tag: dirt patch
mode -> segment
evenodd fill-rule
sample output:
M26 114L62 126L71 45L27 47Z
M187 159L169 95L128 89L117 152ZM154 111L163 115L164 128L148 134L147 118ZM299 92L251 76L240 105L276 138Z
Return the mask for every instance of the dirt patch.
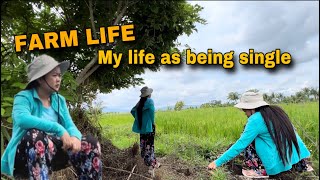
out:
M155 174L158 179L171 180L185 180L204 179L209 179L210 175L210 174L206 169L205 167L198 166L194 166L186 163L173 156L165 156L167 157L158 158L158 160L161 164L160 168L156 170Z
M103 143L103 153L104 169L103 171L105 179L122 180L128 178L130 174L127 172L131 172L134 168L134 173L139 175L133 175L129 178L135 180L141 180L149 178L151 179L152 177L150 172L148 172L148 167L144 164L143 160L140 156L139 146L136 144L129 148L124 150L120 150L112 145L111 141L107 141ZM154 170L154 175L153 179L160 180L189 180L200 179L199 176L203 179L208 179L210 176L209 172L203 167L197 167L189 165L183 162L177 158L173 156L168 156L164 157L158 157L157 160L161 163L160 167ZM120 171L125 170L126 172ZM113 167L111 168L107 167Z
M127 172L132 172L136 174L139 174L141 176L135 175L131 175L130 179L134 180L135 179L142 179L151 178L151 174L149 172L148 174L148 169L144 164L143 160L140 156L139 151L139 145L135 144L131 147L127 149L121 150L112 145L112 144L109 140L105 140L102 144L103 153L102 161L103 159L103 175L105 179L112 179L116 180L117 179L126 179L129 177L130 173ZM143 178L142 176L146 177L147 178Z

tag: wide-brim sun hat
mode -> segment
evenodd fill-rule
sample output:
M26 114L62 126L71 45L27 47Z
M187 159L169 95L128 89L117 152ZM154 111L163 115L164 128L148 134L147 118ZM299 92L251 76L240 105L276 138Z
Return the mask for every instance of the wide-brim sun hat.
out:
M269 105L268 103L263 100L263 95L257 92L246 92L241 96L240 101L240 102L234 106L240 109L254 109L263 106Z
M65 72L66 72L70 65L70 62L68 61L64 61L60 63L50 56L44 54L35 58L27 67L27 71L28 81L27 86L32 82L45 75L51 71L58 66L59 66L62 74Z
M152 88L149 88L147 86L143 87L140 91L141 93L140 97L146 97L150 95L152 95L150 94L154 91L153 90Z

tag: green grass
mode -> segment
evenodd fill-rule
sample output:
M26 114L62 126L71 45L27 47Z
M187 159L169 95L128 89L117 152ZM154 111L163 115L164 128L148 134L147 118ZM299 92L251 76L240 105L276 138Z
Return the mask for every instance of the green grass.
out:
M209 156L212 160L220 153L226 150L227 146L236 141L240 135L246 122L247 118L243 112L233 107L217 107L219 108L196 109L190 109L179 111L172 111L156 112L155 119L157 127L156 133L155 146L156 155L160 156L170 154L174 154L185 160L196 164L205 165L209 162L204 159ZM301 137L311 151L312 155L312 159L315 167L318 172L319 156L319 102L311 102L313 103L279 105L285 109ZM135 142L139 142L139 136L131 131L132 124L134 120L130 113L126 114L104 114L101 119L100 123L104 129L104 136L110 139L116 147L123 149L129 147Z

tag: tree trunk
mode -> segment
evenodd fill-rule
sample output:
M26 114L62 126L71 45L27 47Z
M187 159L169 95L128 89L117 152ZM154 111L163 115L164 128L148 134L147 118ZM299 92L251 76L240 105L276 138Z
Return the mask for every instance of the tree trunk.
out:
M78 84L79 85L83 83L100 65L98 64L96 64L98 56L98 50L99 49L95 48L95 54L91 61L87 64L76 79L76 81ZM97 39L96 31L95 26L93 13L92 4L92 0L89 0L89 4L88 6L90 14L90 17L93 34L95 39ZM113 25L117 25L123 16L128 6L128 2L126 1L121 11L122 12L117 12L117 17L113 24ZM121 9L122 1L118 6L118 10L120 10Z

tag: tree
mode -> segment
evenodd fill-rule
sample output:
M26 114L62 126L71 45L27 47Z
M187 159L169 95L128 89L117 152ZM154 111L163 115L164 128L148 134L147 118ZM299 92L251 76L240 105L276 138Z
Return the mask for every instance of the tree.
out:
M263 98L267 103L271 104L272 102L272 97L267 94L268 93L263 93Z
M296 101L299 102L303 102L307 99L306 94L302 91L298 91L297 93L296 91L295 98L296 96Z
M182 110L182 109L184 106L185 105L183 101L180 101L176 102L174 109L175 111L179 111Z
M232 101L233 101L234 104L240 97L240 94L236 92L230 92L228 95L228 99Z
M212 100L208 102L200 105L200 108L206 108L219 107L224 106L221 101L222 100Z
M189 35L196 30L195 23L205 23L205 21L198 16L203 7L197 5L193 6L185 1L118 1L114 0L104 1L94 1L90 0L78 1L74 0L68 1L54 0L56 1L46 1L34 0L29 2L20 0L15 2L7 1L2 1L1 8L1 21L2 25L1 38L2 47L9 49L14 49L14 35L26 34L29 39L31 35L35 33L40 35L40 39L44 42L42 34L45 32L77 30L78 38L78 47L61 48L37 51L28 51L27 46L18 53L11 51L20 59L27 63L31 62L32 57L45 53L49 54L59 61L68 60L71 62L70 74L63 82L64 86L61 90L61 94L67 97L70 106L80 108L84 102L96 97L97 92L108 93L115 89L127 88L131 86L142 85L143 79L136 76L143 74L147 68L152 71L156 71L160 69L160 55L164 52L170 52L178 50L175 48L177 37L185 33ZM123 42L117 38L115 43L110 43L88 46L86 42L86 29L91 29L94 39L100 39L100 27L105 27L109 25L123 25L125 24L135 24L134 33L137 40L130 42ZM146 53L152 52L156 58L155 64L149 65L128 65L128 49L145 49ZM107 65L97 65L97 51L111 49L116 53L123 53L121 64L117 69Z
M307 100L311 99L310 98L311 93L310 95L311 89L307 87L306 87L301 90L301 91L304 95Z
M256 93L260 91L257 89L250 89L245 92L256 92Z
M35 56L45 53L60 61L67 60L71 62L70 73L64 75L61 91L68 101L69 106L80 109L84 102L88 102L96 96L97 92L109 93L113 90L142 84L144 80L136 76L144 73L146 69L156 71L160 69L160 55L164 52L172 52L175 48L177 37L185 33L189 35L196 30L195 23L206 23L203 19L199 17L199 12L203 9L197 5L193 6L185 1L137 1L119 0L97 1L87 0L79 1L73 0L67 1L61 0L45 1L37 0L25 1L21 0L11 1L6 0L1 2L1 84L1 130L10 130L10 116L12 107L13 95L22 89L27 80L24 68ZM70 30L77 30L78 46L65 48L53 48L46 50L28 51L31 34L38 34L43 44L44 42L43 33L65 31L70 32ZM110 43L88 46L86 42L86 29L92 29L92 36L96 39L100 39L100 28L112 25L123 25L126 24L135 24L134 33L137 40L130 42L123 42L117 38L115 43ZM156 57L156 62L152 65L128 65L128 49L144 49L147 53L152 52ZM97 65L97 50L106 50L111 49L116 53L123 53L121 65L116 69L106 65ZM14 35L27 35L27 45L23 47L21 52L15 52ZM1 134L1 137L6 137L6 134Z
M10 136L11 132L12 120L11 116L13 105L14 95L21 90L25 88L25 86L22 82L26 81L26 77L24 76L25 68L25 63L9 52L13 49L5 49L3 46L1 49L2 54L1 63L1 156L4 151L4 148L11 137Z
M296 97L298 96L291 95L290 98L290 103L298 103L299 101L300 100Z
M275 95L276 103L279 103L283 101L285 97L282 93L276 93Z
M93 91L98 89L102 92L107 93L113 90L142 84L143 80L135 76L144 73L145 69L156 71L160 69L160 55L164 52L171 52L174 48L177 37L185 33L189 35L196 30L195 23L205 23L205 21L199 17L199 12L203 9L199 6L190 4L185 1L119 1L112 0L108 1L94 1L90 0L78 1L63 1L59 0L51 1L34 1L29 2L25 1L10 2L12 1L4 1L1 6L2 24L3 29L2 34L6 36L7 41L6 45L14 44L13 37L19 34L27 34L28 38L33 33L39 33L66 30L77 30L79 43L78 47L54 49L29 52L25 47L21 53L17 53L18 57L25 60L26 62L30 62L32 57L38 54L47 53L59 60L69 60L72 64L71 70L77 83L82 85L89 81L96 84L96 87L91 89ZM99 39L99 28L111 25L123 25L125 24L134 24L134 31L136 40L132 42L123 42L117 38L115 43L109 43L92 46L86 45L86 29L91 28L94 39ZM152 52L156 58L155 64L149 65L128 65L128 49L145 49L146 53ZM111 49L116 53L123 53L121 64L116 70L110 66L97 64L97 50L106 50ZM38 11L33 7L39 7ZM43 40L43 36L39 37Z
M312 88L310 90L310 95L313 96L314 100L319 100L319 89L313 88Z

